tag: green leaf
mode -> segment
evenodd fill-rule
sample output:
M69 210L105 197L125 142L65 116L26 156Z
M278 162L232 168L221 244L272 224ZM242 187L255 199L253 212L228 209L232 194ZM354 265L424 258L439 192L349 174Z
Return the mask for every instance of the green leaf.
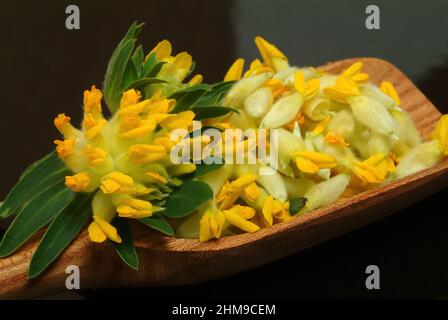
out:
M126 88L137 79L138 75L138 72L132 60L129 60L127 64L120 87L121 90L120 95L120 99L124 90L122 88Z
M234 112L239 114L239 111L233 108L221 106L195 106L189 109L195 113L195 120L201 120L220 117L225 115L229 113L230 112Z
M150 84L161 83L167 83L164 80L155 78L142 78L135 81L128 85L128 87L124 90L128 90L133 88L137 89L141 88Z
M220 158L218 158L210 164L207 164L203 162L199 164L196 165L196 169L193 175L196 178L201 176L218 169L224 165L224 159Z
M177 92L170 96L170 98L176 99L176 104L174 108L170 113L178 113L190 109L200 97L210 90L210 86L203 84L197 84L199 85L194 85L185 89L177 91Z
M226 81L228 82L223 82L215 84L212 86L210 91L204 94L201 98L197 100L195 104L198 105L206 106L211 105L218 105L222 99L227 93L236 81Z
M160 213L166 217L175 218L181 218L191 213L200 206L208 200L213 199L213 192L209 185L203 182L194 180L186 180L179 189L175 191L166 199L165 210Z
M153 68L157 63L156 53L155 55L154 51L152 54L151 52L144 62L142 70L142 76L145 77L148 75L148 74Z
M62 211L53 221L48 228L32 258L28 272L29 278L34 278L40 274L54 261L76 236L87 223L91 215L91 194L78 193L73 202Z
M61 181L48 188L23 206L14 220L6 232L0 244L0 257L6 256L12 253L36 232L47 224L69 204L74 199L74 193L66 187L63 181Z
M139 219L140 222L151 228L161 232L169 236L173 236L174 235L174 231L171 226L162 216L158 214L154 214L153 216L145 218Z
M107 104L112 114L118 109L120 99L120 95L122 91L122 86L124 74L133 50L135 45L136 39L128 40L122 44L124 45L118 47L114 53L109 63L106 73L104 85L104 97Z
M146 76L149 77L156 77L157 75L160 71L163 66L166 62L164 61L159 61L161 62L157 62L147 73Z
M139 261L137 253L135 248L131 229L127 219L117 218L113 221L113 225L117 228L118 233L122 239L122 243L118 243L111 241L109 241L113 246L115 250L120 257L127 265L133 269L138 270L139 265Z
M289 203L289 208L290 214L294 216L295 215L305 206L307 199L308 198L302 197L298 198L292 198Z
M130 58L135 46L136 38L140 32L144 24L138 24L134 22L116 48L108 64L105 77L103 89L105 100L111 112L113 113L117 110L121 96L120 97L123 87L123 80Z
M144 57L144 53L143 49L141 45L139 45L135 50L131 58L134 65L137 71L138 76L140 76L141 71L143 63Z
M64 180L64 177L70 173L63 162L58 158L54 151L40 160L30 166L21 176L18 182L9 193L0 208L0 217L7 217L14 213L26 202L27 202L39 194L42 190L58 181Z

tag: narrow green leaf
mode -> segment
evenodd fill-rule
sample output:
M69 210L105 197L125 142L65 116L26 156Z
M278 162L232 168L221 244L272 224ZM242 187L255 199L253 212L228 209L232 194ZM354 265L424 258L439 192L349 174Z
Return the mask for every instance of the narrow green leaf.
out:
M169 236L173 236L174 235L174 231L170 225L161 215L157 214L154 215L150 217L139 219L140 222L151 228L161 232Z
M230 112L234 112L239 114L239 111L233 108L221 106L195 106L189 109L195 113L195 120L201 120L220 117L225 115L229 113Z
M160 213L166 217L175 218L180 218L186 216L191 213L201 205L207 201L213 198L213 192L209 185L203 182L194 180L188 180L183 183L179 189L175 191L167 198L165 206L165 210Z
M290 200L289 207L290 214L294 216L295 215L305 206L307 199L308 198L302 197L298 198L293 198Z
M61 181L48 188L23 206L14 220L6 232L0 244L0 257L6 256L12 253L18 248L36 232L47 224L73 200L74 194L71 190L66 187L63 181Z
M9 193L0 208L0 217L7 217L12 214L13 214L26 202L27 202L39 194L42 190L58 181L64 180L64 176L70 174L70 172L65 165L57 156L53 151L52 153L46 156L42 159L33 164L23 173L18 182Z
M204 94L201 98L196 101L195 105L200 105L204 106L213 105L218 105L222 99L227 93L236 81L226 81L228 82L223 82L215 84L212 86L210 91Z
M150 84L161 83L167 83L164 80L155 78L141 78L129 84L125 90L128 90L133 88L137 89L141 88Z
M109 63L106 73L104 85L104 97L107 104L111 112L114 113L118 108L122 86L123 78L125 71L134 48L136 40L135 39L131 39L126 41L120 46L116 50L113 55Z
M78 193L75 198L53 221L48 228L32 258L28 272L28 276L33 279L44 271L60 254L70 243L87 223L91 215L91 194Z
M170 113L178 113L190 109L200 97L204 95L209 89L210 91L210 86L202 84L198 84L178 91L169 97L175 99L176 99L176 104L174 108Z
M122 92L132 83L137 80L138 74L138 72L132 60L129 60L127 64L120 87L120 97L121 99Z
M127 219L117 218L113 221L113 225L117 228L118 233L122 239L122 243L118 243L111 241L109 241L113 246L115 250L120 257L127 265L133 269L138 270L139 265L139 261L137 253L135 248L131 229Z
M144 53L143 49L141 45L139 45L135 50L131 58L134 65L137 71L138 76L140 76L144 58Z
M156 55L154 52L149 54L143 64L142 72L142 76L146 78L148 74L153 68L157 63L157 60Z
M201 164L196 164L196 169L193 175L196 178L201 176L218 169L224 165L224 159L220 158L217 157L212 163L208 164L204 162L200 163ZM207 159L211 161L213 159Z
M161 62L157 62L147 73L146 76L149 77L156 77L157 75L160 71L163 66L166 62L164 61L159 61Z

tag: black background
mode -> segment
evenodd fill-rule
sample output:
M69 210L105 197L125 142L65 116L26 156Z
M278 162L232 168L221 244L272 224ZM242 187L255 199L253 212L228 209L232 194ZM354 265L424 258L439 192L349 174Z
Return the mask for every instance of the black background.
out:
M4 198L26 165L53 149L52 140L59 137L52 124L53 117L61 112L71 115L75 122L80 121L83 90L95 84L100 88L108 57L133 20L147 23L140 38L146 51L165 37L172 42L176 52L188 50L197 62L197 71L204 75L206 82L220 81L234 59L241 56L250 60L257 55L252 38L260 34L283 50L293 65L319 65L329 61L352 57L373 56L391 61L406 73L442 112L448 113L447 83L448 69L448 2L440 0L426 1L353 1L219 0L63 1L3 0L0 15L0 138L1 144L0 169L1 175L0 198ZM210 299L249 298L259 299L274 298L286 299L311 298L448 298L447 213L445 206L448 191L444 191L391 217L305 251L251 271L202 285L170 288L114 289L81 291L81 297L92 298ZM368 4L377 4L381 11L381 30L370 31L365 28L365 9ZM365 267L371 264L379 265L381 272L381 290L365 290ZM65 29L65 7L70 4L79 5L81 13L81 30Z

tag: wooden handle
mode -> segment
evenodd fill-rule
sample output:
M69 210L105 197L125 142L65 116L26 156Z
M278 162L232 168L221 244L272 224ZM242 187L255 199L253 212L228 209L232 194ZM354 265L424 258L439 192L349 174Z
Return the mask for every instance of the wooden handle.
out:
M110 261L110 259L104 259L105 250L91 244L84 230L56 261L43 273L35 279L29 279L27 275L30 261L38 245L43 233L41 232L33 236L31 240L14 254L6 258L0 259L0 299L27 298L60 292L67 289L65 284L66 280L70 273L66 274L66 268L70 265L76 265L80 271L80 277L81 289L93 288L105 283L110 277L110 272L111 268L107 268L105 261ZM101 272L97 269L102 268Z

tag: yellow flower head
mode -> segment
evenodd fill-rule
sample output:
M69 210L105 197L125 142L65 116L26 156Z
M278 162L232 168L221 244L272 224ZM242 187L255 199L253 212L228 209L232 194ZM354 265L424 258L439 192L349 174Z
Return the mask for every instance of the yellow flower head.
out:
M298 151L293 154L298 168L303 172L313 174L317 173L320 169L329 168L333 168L337 166L337 162L336 159L329 155L323 153L312 151Z

